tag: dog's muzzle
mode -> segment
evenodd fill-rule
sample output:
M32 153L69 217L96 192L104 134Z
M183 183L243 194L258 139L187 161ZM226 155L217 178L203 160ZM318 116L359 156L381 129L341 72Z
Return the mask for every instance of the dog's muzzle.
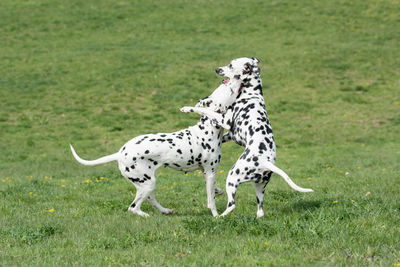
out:
M221 68L216 68L216 74L222 76L223 73L223 69Z

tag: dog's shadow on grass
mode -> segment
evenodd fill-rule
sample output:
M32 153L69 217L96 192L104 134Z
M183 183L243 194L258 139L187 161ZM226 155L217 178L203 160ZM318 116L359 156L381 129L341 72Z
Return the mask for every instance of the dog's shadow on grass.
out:
M307 211L312 212L321 208L322 204L322 201L318 200L301 200L289 206L281 207L276 207L277 211L278 209L280 213L288 214L302 212Z
M323 201L319 200L302 200L288 206L280 205L276 205L274 208L274 213L276 212L284 214L300 213L306 211L312 212L321 208ZM184 217L188 216L193 217L193 216L198 217L208 216L212 216L210 210L206 209L199 211L195 212L185 211L180 211L175 209L174 213L166 215L172 217ZM264 211L267 212L268 210L268 206L264 204Z
M195 212L183 211L185 212L175 210L174 213L166 215L168 216L175 217L185 217L189 216L193 217L194 216L199 217L208 216L212 216L211 211L207 210L197 211L199 212Z

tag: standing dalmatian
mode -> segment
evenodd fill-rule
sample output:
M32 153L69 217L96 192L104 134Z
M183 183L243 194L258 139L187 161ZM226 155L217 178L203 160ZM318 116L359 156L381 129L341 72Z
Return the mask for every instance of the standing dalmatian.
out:
M215 176L221 157L221 147L223 132L223 128L216 124L206 117L202 117L196 125L180 131L172 133L161 133L142 135L134 138L129 141L116 153L94 160L88 161L80 158L71 145L71 150L73 155L78 162L85 165L95 165L102 164L113 161L117 161L120 170L123 176L137 188L136 196L128 210L133 213L138 215L147 217L149 215L140 209L142 202L147 200L162 213L167 214L172 213L173 210L165 208L158 203L153 193L156 184L155 173L156 169L162 165L183 171L192 171L199 169L203 171L206 181L208 208L210 208L213 216L218 216L215 204L214 196L215 190L223 192L215 186ZM212 95L201 101L207 101L207 105L217 115L217 119L222 117L220 111L225 110L236 99L241 87L242 81L234 77L227 77Z
M272 173L277 173L294 189L301 192L313 192L313 190L299 187L292 181L286 173L274 165L276 158L276 148L272 130L265 106L262 89L262 83L257 58L239 58L234 60L227 66L221 67L216 69L217 74L221 76L235 77L243 81L241 92L235 101L220 120L211 110L199 107L185 107L185 110L196 112L202 115L208 116L223 126L228 125L230 130L223 138L223 142L231 140L240 145L245 146L245 150L230 171L226 183L226 190L228 198L228 203L227 208L220 216L225 216L235 208L235 194L239 184L249 181L253 181L255 185L257 204L257 217L264 217L263 206L264 190L271 177Z

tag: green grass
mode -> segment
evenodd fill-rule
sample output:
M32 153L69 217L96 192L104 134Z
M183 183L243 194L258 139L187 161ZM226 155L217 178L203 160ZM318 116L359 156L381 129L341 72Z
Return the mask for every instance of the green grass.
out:
M400 4L399 0L379 1L255 1L189 1L182 0L160 1L20 1L2 0L0 7L0 264L6 266L106 265L261 266L316 265L363 266L400 266L400 140L400 81L399 76ZM237 195L237 208L226 218L214 219L207 208L204 178L196 172L188 175L168 169L158 170L156 196L161 204L176 211L171 216L161 215L146 202L142 208L152 216L146 219L130 214L127 209L135 194L135 188L122 178L115 164L92 167L80 166L71 155L68 144L73 143L79 154L89 159L116 152L129 138L145 133L175 131L196 123L199 116L179 113L179 108L210 94L220 83L213 70L242 55L260 59L266 103L278 147L277 165L286 171L298 185L316 190L311 195L293 192L277 175L268 185L265 198L265 217L257 220L255 194L252 184L240 185ZM226 174L244 149L230 142L223 145L223 157L216 183L224 189ZM216 197L217 207L221 213L226 205L226 195Z

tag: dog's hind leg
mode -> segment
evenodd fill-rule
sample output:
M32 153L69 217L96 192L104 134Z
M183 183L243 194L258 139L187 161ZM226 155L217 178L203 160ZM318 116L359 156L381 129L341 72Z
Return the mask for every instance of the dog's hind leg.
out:
M227 178L226 183L226 191L228 199L228 202L226 210L221 214L222 217L225 216L235 209L235 197L236 191L240 183L245 182L240 178L239 173L234 172L233 169L236 167L234 166L231 170Z
M152 206L158 209L161 213L166 214L170 214L174 212L174 210L173 209L169 209L164 207L159 204L154 195L154 191L153 193L152 191L148 197L148 200Z
M269 172L264 175L263 176L261 181L257 182L254 183L255 190L256 194L257 206L257 217L259 218L264 216L263 208L263 204L264 194L265 188L269 181L273 173L271 172Z
M153 178L140 183L141 184L134 183L137 189L136 195L134 200L128 209L128 211L129 211L140 216L147 217L150 215L144 212L140 209L142 202L147 199L150 194L154 191L155 185L155 180L153 176ZM144 180L139 180L142 181Z
M263 182L259 183L254 183L255 190L256 194L257 206L257 217L259 218L264 216L263 207L263 201L265 188L268 182Z

